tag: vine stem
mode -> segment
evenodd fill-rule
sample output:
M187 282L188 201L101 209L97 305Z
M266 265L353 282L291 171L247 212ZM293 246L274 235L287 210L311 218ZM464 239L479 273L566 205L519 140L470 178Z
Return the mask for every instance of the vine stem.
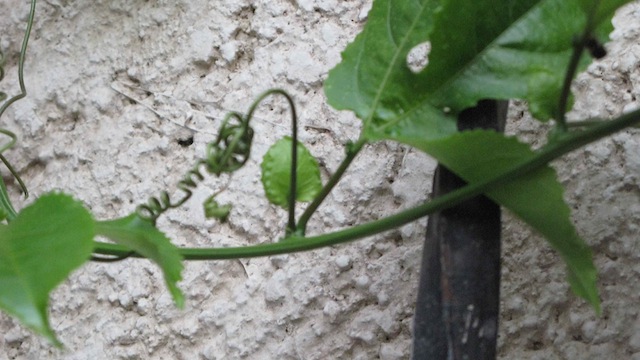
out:
M16 171L11 164L2 154L6 150L14 146L17 140L17 136L12 132L8 130L4 129L0 129L0 133L9 137L10 141L6 144L0 147L0 160L7 168L17 181L24 193L26 199L28 196L28 191L25 184L19 176ZM13 220L15 218L16 214L15 210L12 205L9 197L7 191L6 187L3 179L0 188L0 197L2 197L2 203L4 204L4 208L9 211L9 220Z
M293 99L287 92L282 89L271 89L261 93L253 103L247 112L246 119L250 120L260 104L265 98L271 95L276 94L283 96L288 102L291 114L292 130L292 140L291 161L289 194L288 195L288 220L286 232L288 234L293 233L296 229L295 212L295 208L297 185L297 146L298 142L297 119L297 114L295 104Z
M489 191L493 188L499 186L538 169L546 165L553 160L590 143L634 125L640 123L640 110L636 110L614 120L601 122L582 131L572 132L540 149L533 158L485 181L471 184L421 205L382 219L331 233L306 238L294 236L286 240L274 243L240 247L218 248L182 248L178 250L185 260L203 260L232 259L264 256L305 251L343 243L384 232L401 226L433 213L458 204L468 199ZM115 256L125 256L130 254L130 249L120 245L100 242L94 242L94 253ZM138 254L132 254L131 257L142 257Z
M0 208L6 212L7 221L10 222L14 220L17 216L17 213L12 204L8 195L7 189L3 179L0 176Z
M0 118L5 110L16 101L22 99L27 95L26 88L24 81L24 65L26 57L26 52L30 35L32 28L35 13L36 5L36 0L31 0L31 4L29 16L27 22L27 26L21 47L18 67L19 83L21 93L12 97L3 104L0 108Z
M308 221L342 177L347 169L366 143L365 139L362 138L355 143L349 145L348 147L346 156L334 174L330 178L326 185L322 188L321 192L317 195L301 216L298 223L298 230L302 236L305 234Z

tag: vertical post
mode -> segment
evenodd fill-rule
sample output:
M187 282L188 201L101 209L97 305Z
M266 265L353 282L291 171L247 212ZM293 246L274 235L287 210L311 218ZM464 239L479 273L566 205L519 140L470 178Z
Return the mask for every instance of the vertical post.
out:
M414 323L413 360L495 360L499 310L500 268L500 234L501 230L500 207L485 196L478 196L463 203L430 216L428 222ZM483 99L476 107L465 110L458 116L458 127L461 131L477 128L492 129L503 132L508 102ZM465 182L447 169L439 165L434 176L433 197L440 196L464 186Z

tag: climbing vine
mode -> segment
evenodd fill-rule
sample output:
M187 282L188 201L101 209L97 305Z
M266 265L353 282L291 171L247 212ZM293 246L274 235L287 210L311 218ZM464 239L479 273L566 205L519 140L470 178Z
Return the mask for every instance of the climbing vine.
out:
M185 303L177 283L181 278L182 260L225 259L261 256L302 251L343 243L390 230L482 194L509 209L543 235L565 260L572 290L599 311L600 304L596 287L596 272L590 250L570 222L570 211L563 199L563 188L549 162L592 142L640 123L640 111L634 111L611 120L585 119L577 130L564 117L571 104L571 84L577 73L586 68L592 57L603 58L614 11L628 0L449 1L419 0L409 1L375 0L366 26L342 54L342 61L330 72L324 87L329 102L335 109L352 111L363 121L361 136L345 145L345 158L326 184L320 184L318 164L297 137L297 117L293 99L282 89L269 90L258 97L245 114L230 112L217 130L217 138L206 147L206 152L176 185L183 195L172 199L167 190L145 202L133 213L120 219L96 220L84 206L67 194L49 193L17 212L0 177L0 308L59 345L46 317L49 293L75 269L87 261L117 261L127 257L146 257L156 262L164 271L165 281L178 307ZM284 238L268 244L227 248L178 248L154 225L161 215L184 204L206 175L232 174L250 159L254 131L250 124L261 101L272 95L283 96L290 106L292 134L274 145L262 161L262 178L268 200L289 210ZM415 207L375 221L334 232L310 236L305 233L307 223L365 145L382 140L398 141L425 152L470 183L465 187ZM528 101L530 112L540 121L555 121L545 146L536 151L516 138L485 130L457 131L456 115L483 99L522 99ZM20 94L12 97L0 91L0 117L12 103L27 95L22 72L37 2L33 0L19 59ZM428 41L431 45L428 67L416 73L407 67L406 58L412 48ZM0 130L10 140L0 147L0 159L28 197L26 185L2 153L16 144L18 138L8 129ZM228 218L231 204L219 204L214 193L203 204L204 213L223 222ZM297 220L296 203L311 201ZM4 58L0 52L0 81L4 75ZM98 235L114 240L113 244L94 240ZM57 259L48 262L42 256ZM552 25L562 23L562 30Z

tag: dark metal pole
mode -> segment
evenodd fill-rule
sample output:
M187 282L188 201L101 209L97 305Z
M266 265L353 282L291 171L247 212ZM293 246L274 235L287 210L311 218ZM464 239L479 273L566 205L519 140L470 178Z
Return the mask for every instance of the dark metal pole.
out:
M413 360L495 360L499 309L500 269L500 207L484 196L479 196L456 206L429 216L414 323ZM482 100L476 107L463 111L458 117L458 127L461 131L477 128L493 129L497 131L503 131L506 117L507 101ZM439 165L434 176L433 197L440 196L465 185L464 181L445 168Z

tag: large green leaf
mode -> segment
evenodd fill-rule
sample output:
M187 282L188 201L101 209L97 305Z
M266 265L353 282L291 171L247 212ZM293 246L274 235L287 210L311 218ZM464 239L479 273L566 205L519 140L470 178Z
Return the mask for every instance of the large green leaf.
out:
M497 135L456 134L456 120L458 113L484 99L526 99L532 112L540 121L555 117L560 92L573 49L573 40L585 30L591 12L593 35L603 43L612 29L611 18L615 10L630 0L486 0L470 1L436 0L375 0L364 29L342 54L343 61L331 71L324 87L329 103L337 109L352 110L363 122L363 136L368 140L392 139L415 146L430 154L469 182L485 180L534 155L527 146ZM495 200L508 208L546 236L567 262L573 290L598 308L595 274L590 252L576 233L569 219L569 210L562 200L562 189L551 169L544 169L488 194ZM431 48L427 68L415 74L407 67L407 56L412 47L430 41ZM580 62L578 70L584 69L589 60L585 55Z
M267 152L264 156L261 166L262 170L262 174L261 178L266 195L270 202L286 209L289 203L290 184L291 168L292 138L287 136L275 143ZM296 193L296 200L303 202L311 201L320 191L322 187L320 173L318 164L314 157L302 143L298 142L297 146Z
M591 251L577 233L570 219L570 210L563 200L563 188L556 178L555 170L547 166L510 182L487 193L490 198L504 206L545 236L548 241L561 255L569 268L569 281L574 292L588 301L599 312L599 300L596 287L596 270L593 264ZM517 140L492 131L470 131L460 133L445 139L430 141L425 141L417 137L402 139L408 143L432 155L448 168L471 183L493 178L511 169L532 159L535 155L528 145L521 143Z
M594 18L596 35L603 41L612 28L611 18L615 9L630 0L485 0L471 1L435 0L375 0L369 15L369 19L363 31L342 54L343 61L329 73L325 88L329 103L336 108L352 110L364 121L366 136L394 138L395 133L407 127L425 129L424 137L435 138L455 132L454 116L463 109L473 106L481 99L507 99L520 98L528 101L532 112L538 119L545 120L555 115L558 99L573 46L573 39L582 32L587 21L587 10L598 4ZM427 41L431 43L428 66L418 74L412 73L405 62L411 48ZM583 69L589 61L585 56L579 68Z
M183 308L184 304L184 297L176 283L181 280L181 272L183 268L182 259L177 248L172 244L168 238L149 221L141 218L136 214L132 214L126 217L114 220L104 221L100 221L96 223L96 233L105 236L118 243L125 246L157 263L163 271L165 282L172 296L177 307Z
M23 209L9 225L0 225L0 307L57 345L60 345L50 327L47 315L49 293L75 269L88 260L93 249L94 222L89 212L78 202L64 194L50 194L42 196L31 205Z

